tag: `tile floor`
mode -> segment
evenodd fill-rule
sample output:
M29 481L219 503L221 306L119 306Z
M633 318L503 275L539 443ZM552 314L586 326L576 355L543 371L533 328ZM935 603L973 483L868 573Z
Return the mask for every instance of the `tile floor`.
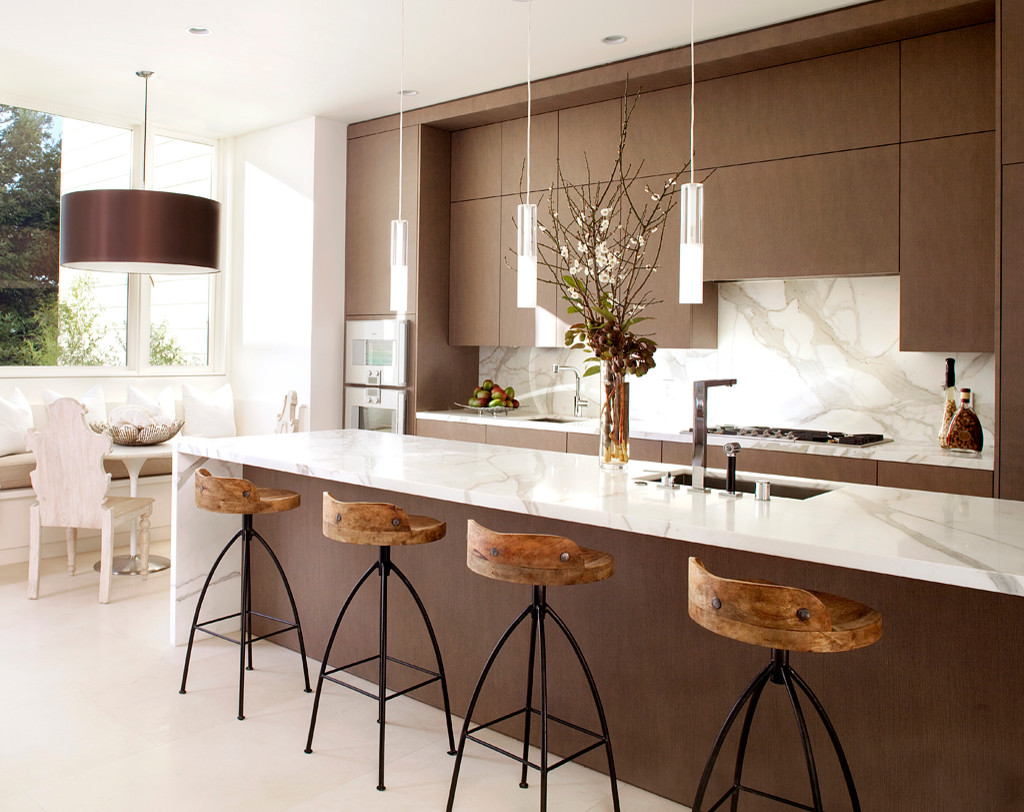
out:
M169 575L165 572L147 578L115 578L110 605L97 604L98 576L91 568L96 553L80 555L79 574L69 579L61 559L44 560L39 601L25 598L26 564L0 566L0 808L6 812L84 810L304 810L444 810L453 761L446 753L443 713L407 697L390 702L386 793L376 791L375 703L337 686L322 700L313 755L303 753L312 698L303 692L296 653L268 643L259 644L255 653L256 670L246 684L246 721L235 720L237 647L208 637L194 651L187 696L177 694L185 649L168 645ZM494 812L539 809L537 779L527 791L518 788L518 765L479 746L471 746L463 763L455 809ZM571 763L550 774L549 808L584 812L612 809L606 776ZM633 812L686 811L684 807L620 782L621 808ZM167 543L154 546L154 553L168 555ZM320 664L309 659L313 679Z

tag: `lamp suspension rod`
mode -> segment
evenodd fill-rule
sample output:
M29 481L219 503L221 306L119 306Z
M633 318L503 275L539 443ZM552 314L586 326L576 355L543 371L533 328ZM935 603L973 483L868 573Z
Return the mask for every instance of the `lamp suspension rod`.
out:
M527 117L527 140L526 163L526 194L528 203L531 188L530 181L531 128L532 108L531 65L532 39L532 0L528 1L528 26L527 49L527 94L528 98Z
M399 142L399 166L398 189L398 220L402 220L402 199L404 144L404 57L405 35L405 0L401 0L400 47L400 95Z
M143 144L142 183L142 188L146 189L146 155L148 143L148 81L155 72L148 70L141 70L136 72L136 75L144 79L145 83L144 98Z
M695 66L694 51L694 10L695 0L691 0L690 38L691 60L691 104L690 127L690 183L694 183L694 166L693 162L694 154L694 116Z

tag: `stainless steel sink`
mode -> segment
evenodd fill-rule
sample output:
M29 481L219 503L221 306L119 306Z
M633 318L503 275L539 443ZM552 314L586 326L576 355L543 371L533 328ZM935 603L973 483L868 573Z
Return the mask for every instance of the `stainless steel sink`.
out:
M771 480L770 492L772 497L804 500L830 491L829 489L783 483ZM711 475L705 476L704 483L705 487L715 491L725 491L726 483L724 478ZM692 481L691 474L687 472L672 472L671 484L687 487L691 485ZM643 485L656 485L661 483L664 474L652 474L636 478L635 483ZM754 493L755 481L737 479L736 490L741 493Z
M581 418L562 416L543 416L539 417L528 418L528 422L540 422L558 424L567 424L583 422L587 419L585 418Z

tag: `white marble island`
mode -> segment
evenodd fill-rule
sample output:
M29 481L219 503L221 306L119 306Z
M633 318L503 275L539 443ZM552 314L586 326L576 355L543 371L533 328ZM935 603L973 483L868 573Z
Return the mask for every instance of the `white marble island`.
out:
M637 485L631 480L653 465L634 462L626 474L603 474L592 457L353 431L215 439L181 438L177 447L173 588L178 642L183 638L203 575L232 528L206 529L206 518L192 508L192 472L201 463L217 473L249 476L259 484L301 490L302 507L281 517L259 517L292 579L311 657L317 657L340 598L367 563L356 549L321 538L319 494L326 488L344 500L390 500L448 522L448 536L428 549L401 551L401 565L413 580L432 615L448 670L454 711L464 708L480 666L501 630L529 598L517 589L476 577L465 568L465 520L474 517L498 530L560 533L615 555L616 574L605 583L555 590L551 596L587 651L608 712L620 774L625 780L687 804L718 724L744 684L762 664L763 652L710 635L690 621L686 610L685 558L695 554L724 575L761 578L844 594L878 608L884 616L884 638L868 649L832 657L800 656L797 666L830 708L858 778L865 810L1011 809L1024 788L1024 743L1018 733L1024 710L1018 675L1024 670L1024 651L1016 642L1024 614L1024 503L845 484L803 502L775 497L766 506L746 496L737 501ZM236 577L220 585L226 608L238 603ZM553 693L552 701L576 711L571 674L567 691ZM801 761L794 759L793 782L802 787ZM395 644L417 650L416 634ZM511 681L498 694L523 690Z

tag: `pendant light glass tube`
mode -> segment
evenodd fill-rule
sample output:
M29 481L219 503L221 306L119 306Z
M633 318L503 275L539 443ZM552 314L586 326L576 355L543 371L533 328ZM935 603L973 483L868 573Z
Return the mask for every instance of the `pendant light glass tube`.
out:
M532 98L531 75L532 0L528 0L527 71L527 135L526 158L526 196L527 202L519 205L517 215L518 236L517 243L517 306L521 308L537 308L537 212L536 205L528 202L531 190L530 169Z
M679 303L702 303L703 296L703 184L694 182L694 93L695 89L694 52L694 0L691 0L690 39L691 77L690 156L690 182L681 186L680 215L681 219L679 283Z
M404 142L404 57L405 31L405 1L401 0L401 44L399 142L398 203L398 219L391 221L391 248L390 293L390 309L399 313L408 311L408 222L402 218L402 201Z

